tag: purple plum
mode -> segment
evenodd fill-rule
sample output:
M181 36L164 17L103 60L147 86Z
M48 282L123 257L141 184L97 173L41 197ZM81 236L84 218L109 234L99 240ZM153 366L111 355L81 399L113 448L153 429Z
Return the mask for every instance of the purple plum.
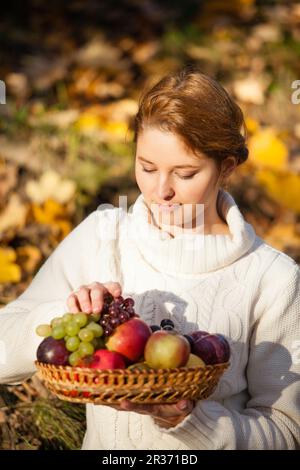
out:
M68 359L70 352L66 349L65 345L65 341L63 339L59 340L54 339L53 337L49 336L44 339L40 344L37 350L37 359L39 362L57 365L68 365Z
M199 335L199 338L195 340L192 349L192 353L198 356L208 365L210 365L227 362L230 356L230 350L229 345L225 337L219 334L207 334L205 335Z

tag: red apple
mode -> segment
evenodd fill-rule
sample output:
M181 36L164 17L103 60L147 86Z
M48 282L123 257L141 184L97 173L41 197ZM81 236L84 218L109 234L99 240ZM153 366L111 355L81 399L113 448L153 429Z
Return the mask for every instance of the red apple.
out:
M151 329L144 321L138 318L132 318L132 319L118 326L112 335L108 337L106 344L106 348L111 351L117 352L123 355L131 362L135 362L142 357L146 343L151 334Z
M126 366L124 359L121 354L104 349L99 349L92 355L93 359L91 363L90 363L88 367L95 369L103 370L108 369L124 369Z
M164 330L153 332L148 340L145 347L144 356L146 363L151 367L156 369L163 368L175 368L184 366L188 360L190 352L190 345L187 339L180 335Z
M192 353L200 357L206 364L210 365L227 362L230 356L230 348L228 343L224 336L217 334L208 334L205 336L200 337L194 341L192 349Z

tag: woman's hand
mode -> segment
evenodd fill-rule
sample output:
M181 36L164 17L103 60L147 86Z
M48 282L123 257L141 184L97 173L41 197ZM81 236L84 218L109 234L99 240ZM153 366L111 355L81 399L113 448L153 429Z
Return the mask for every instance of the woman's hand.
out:
M194 405L192 401L183 399L175 404L163 404L161 405L157 404L152 405L136 404L126 400L121 401L120 405L108 405L119 411L133 411L140 414L151 415L156 423L161 427L168 429L177 425L188 415L192 412Z
M122 288L119 283L115 282L110 282L102 284L98 282L94 282L91 284L82 286L70 295L67 300L67 305L71 313L83 312L88 313L98 313L102 310L104 302L104 294L110 293L113 297L117 297L121 295Z

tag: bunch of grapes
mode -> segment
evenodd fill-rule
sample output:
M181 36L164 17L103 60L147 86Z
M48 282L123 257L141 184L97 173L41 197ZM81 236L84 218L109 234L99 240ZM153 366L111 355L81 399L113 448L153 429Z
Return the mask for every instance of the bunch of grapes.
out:
M110 295L104 296L104 306L102 310L102 315L99 324L103 327L104 333L103 332L104 337L110 336L119 325L126 322L131 318L139 316L135 313L134 306L134 300L131 298L127 298L125 299L121 296L120 296L114 300Z
M81 312L74 314L70 313L66 313L61 317L57 317L52 320L50 325L47 324L39 325L36 330L37 334L45 338L39 346L37 353L37 357L38 361L60 365L70 364L72 366L78 365L83 358L89 356L93 355L95 350L105 348L104 338L110 336L118 325L127 321L132 317L137 316L134 310L134 300L130 298L125 299L121 296L115 299L110 294L104 295L104 305L101 313L96 313L88 314Z

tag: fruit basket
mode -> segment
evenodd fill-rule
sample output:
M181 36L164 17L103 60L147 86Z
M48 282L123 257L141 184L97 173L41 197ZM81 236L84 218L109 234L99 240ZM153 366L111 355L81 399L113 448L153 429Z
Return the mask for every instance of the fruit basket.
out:
M81 403L108 404L116 404L125 399L138 404L151 404L174 403L182 399L198 400L208 398L214 391L221 376L228 367L230 362L220 364L192 367L185 367L170 369L145 369L137 367L133 369L121 369L97 370L83 367L57 366L36 361L35 363L41 377L47 388L59 398L63 400Z

